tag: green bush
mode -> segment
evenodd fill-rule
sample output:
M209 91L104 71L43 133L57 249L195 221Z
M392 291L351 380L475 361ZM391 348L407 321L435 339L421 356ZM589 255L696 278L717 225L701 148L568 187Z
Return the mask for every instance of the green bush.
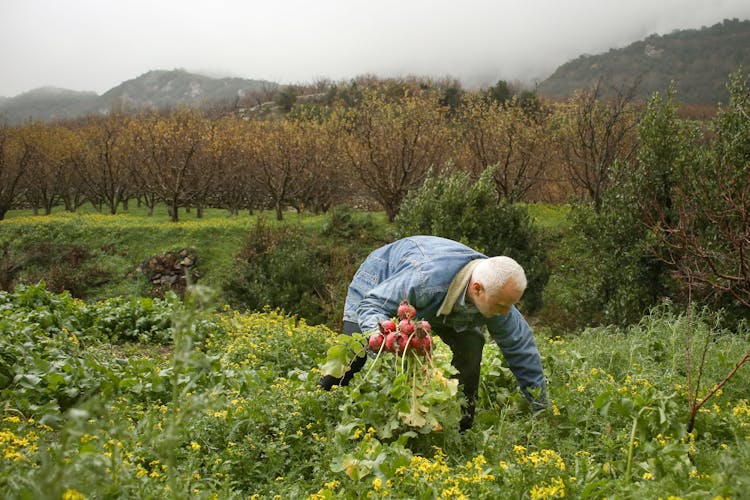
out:
M302 229L292 226L270 228L260 221L249 236L245 245L237 259L237 269L234 277L230 278L224 289L228 302L236 307L262 311L265 307L280 308L289 313L303 317L311 323L324 323L329 319L325 313L327 309L325 305L331 301L331 295L326 286L325 277L330 257L320 243L311 238L306 237Z
M321 230L304 230L299 226L270 227L260 219L249 235L242 249L236 258L235 273L222 287L226 301L236 308L260 311L268 307L281 310L305 319L309 324L325 324L337 330L341 325L341 316L348 284L357 267L367 254L384 241L383 228L368 214L358 214L348 207L339 207L328 214Z
M332 209L328 215L322 230L323 235L330 238L337 238L345 241L349 241L363 239L371 239L377 230L375 222L370 214L358 212L353 208L347 205L340 205Z
M664 265L651 255L648 245L648 233L643 225L637 208L608 200L609 195L605 195L603 208L599 213L586 206L578 206L573 213L574 229L554 252L555 272L545 293L545 319L557 326L572 329L595 325L608 324L624 325L637 321L649 307L657 303L661 297L668 295L670 288L669 278Z
M721 107L707 128L707 134L711 140L707 145L699 141L700 136L694 141L702 146L694 161L682 164L671 194L678 217L664 220L662 239L669 252L664 252L669 260L673 261L676 273L684 289L692 288L693 298L700 303L708 303L727 312L726 319L732 325L749 318L750 300L750 239L750 153L750 82L746 73L740 70L730 76L727 86L730 94L729 104Z
M631 325L664 297L678 298L678 292L670 276L670 268L657 256L662 253L648 223L661 215L668 220L677 218L673 206L673 192L681 172L695 165L697 129L679 120L671 92L665 100L656 95L651 99L639 125L640 148L637 165L615 163L612 168L613 184L603 193L600 211L581 204L574 209L571 236L560 247L556 257L557 271L548 290L547 301L559 322L570 328L604 324Z
M459 241L489 256L506 255L515 259L524 267L528 281L528 288L522 300L525 312L532 313L541 307L543 290L549 278L549 270L546 264L546 254L540 233L534 228L526 208L503 200L498 201L491 183L491 168L475 182L464 172L451 173L439 176L430 176L419 190L410 192L404 201L395 221L398 235L402 237L418 234L440 236Z

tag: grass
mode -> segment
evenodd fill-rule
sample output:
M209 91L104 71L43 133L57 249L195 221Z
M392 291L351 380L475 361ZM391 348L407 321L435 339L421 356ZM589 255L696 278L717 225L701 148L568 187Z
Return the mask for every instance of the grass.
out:
M526 205L533 224L538 228L544 231L564 232L571 228L570 214L572 209L571 205L556 205L540 203L531 203Z
M324 392L317 387L318 365L335 336L329 329L271 311L253 314L229 310L184 311L180 303L126 301L119 295L140 295L142 283L126 277L143 258L187 246L198 251L202 283L216 285L233 272L233 258L258 220L277 225L272 213L227 217L222 210L207 210L203 219L186 216L172 224L162 208L152 218L138 209L115 216L57 211L48 217L13 211L0 225L0 248L6 244L11 258L27 258L29 277L42 250L79 245L94 255L85 265L105 268L120 278L97 290L94 298L116 298L92 303L51 296L43 291L18 292L11 300L0 293L0 390L0 487L10 498L98 498L524 498L742 498L750 486L750 380L746 366L699 413L695 432L686 435L687 405L685 334L690 327L697 347L710 339L700 394L704 394L728 372L747 348L748 330L729 332L705 312L691 321L665 307L656 309L631 328L599 328L573 332L561 338L540 324L535 331L549 385L552 406L542 414L531 415L495 345L485 347L479 405L474 428L462 435L454 427L423 435L399 427L396 440L379 438L374 428L380 425L377 401L353 397L354 387ZM528 205L534 222L549 235L563 235L568 227L567 208ZM282 224L300 224L318 233L324 229L326 217L290 214ZM395 376L381 364L371 374L370 387ZM126 343L124 339L176 339L172 344ZM168 307L175 307L171 330L160 329ZM438 353L449 355L437 339Z
M234 259L241 249L247 236L260 221L270 226L295 224L320 235L328 219L327 215L287 212L283 221L277 221L273 211L257 211L252 215L244 212L233 218L223 209L205 209L203 218L197 219L195 209L190 213L181 212L179 223L171 221L164 206L157 206L153 216L148 216L146 207L132 206L129 211L111 215L96 212L91 205L85 205L73 214L57 207L50 215L33 215L32 210L12 210L0 224L0 249L7 244L9 264L20 263L23 268L16 276L17 280L33 283L45 276L46 266L58 265L61 274L70 273L78 282L90 279L95 285L82 287L80 292L87 299L98 300L119 295L142 295L147 293L148 284L134 273L137 266L150 257L184 248L194 249L198 257L197 268L201 276L200 283L219 289L235 270ZM529 210L535 224L548 234L565 230L567 209L550 205L529 204ZM62 255L74 247L81 248L90 256L84 261L71 263ZM388 228L387 218L383 212L370 212L370 216L377 228ZM61 262L53 263L54 254L60 254ZM98 274L106 276L98 281Z
M144 284L129 278L137 266L147 258L166 252L186 248L195 249L199 258L198 266L202 283L217 288L232 272L234 256L239 252L247 235L261 219L266 225L299 224L313 229L322 225L324 216L288 214L283 222L277 222L272 212L259 212L230 217L221 209L207 209L200 220L193 214L185 214L178 223L171 222L164 209L157 209L152 217L148 217L144 208L114 215L99 214L87 208L75 213L56 211L48 216L35 216L28 211L11 211L5 221L0 221L0 245L7 244L11 257L19 261L27 261L31 251L41 243L57 248L77 245L91 251L93 261L87 265L104 271L113 277L108 284L94 289L88 298L97 299L124 294L131 295L143 291ZM41 271L32 266L20 273L19 278L32 281Z

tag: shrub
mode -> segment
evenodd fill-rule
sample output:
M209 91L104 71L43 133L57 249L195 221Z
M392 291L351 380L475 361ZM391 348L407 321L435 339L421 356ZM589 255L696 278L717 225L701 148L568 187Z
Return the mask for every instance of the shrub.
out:
M319 233L304 230L298 226L270 227L260 218L236 258L236 273L222 285L226 301L237 308L260 311L268 307L301 317L310 324L325 324L333 328L341 328L341 318L347 287L358 265L370 251L383 242L383 228L368 214L357 214L352 208L338 207L329 214Z
M371 239L376 230L376 226L371 215L367 213L359 213L354 209L347 205L340 205L331 210L323 227L322 234L327 237L337 238L346 241L362 239Z
M697 129L679 121L671 92L664 101L658 94L652 98L639 125L640 148L637 165L615 163L612 168L613 183L602 195L602 202L599 211L587 206L578 206L574 212L572 237L561 246L559 271L550 288L549 302L559 311L558 318L566 318L568 327L613 323L623 325L635 322L652 306L666 296L674 296L675 290L666 264L656 257L660 253L658 242L647 222L657 213L671 220L676 217L673 205L673 189L679 181L680 171L695 164ZM580 311L587 311L585 316L580 316Z
M58 292L69 291L74 297L86 298L91 290L104 284L114 277L97 262L97 251L93 251L82 245L46 241L30 244L24 249L25 257L16 267L24 270L24 281L32 283L43 280L50 291Z
M523 306L527 312L532 313L540 308L542 303L542 292L549 278L549 271L546 264L546 255L540 235L533 227L526 208L497 199L491 181L492 167L476 181L472 181L466 172L450 173L435 177L430 176L421 188L411 192L404 201L395 222L400 237L418 234L425 234L449 238L464 243L489 256L508 255L516 260L524 267L528 281L528 287L523 299Z
M610 324L624 325L637 321L648 308L658 302L660 297L667 295L670 288L669 278L662 264L650 254L648 244L648 233L643 225L637 209L624 203L610 201L611 191L604 195L603 207L598 213L588 206L577 206L573 214L573 230L570 237L565 239L555 253L556 271L545 294L545 303L550 309L545 318L560 326L572 329L591 325Z
M750 87L742 71L737 71L729 80L730 100L728 106L721 106L708 128L709 143L703 145L698 134L692 140L692 150L697 152L690 156L689 160L676 163L672 182L666 186L665 192L670 204L668 210L646 198L647 222L662 247L657 255L669 265L684 289L689 289L697 300L727 310L727 321L736 323L748 317L747 312L750 307L750 275L747 271L750 266L750 177ZM678 142L676 134L664 135L666 141Z
M245 308L252 310L262 310L266 307L280 308L289 313L303 317L312 324L327 322L325 303L331 302L331 295L326 286L325 279L329 257L318 241L307 237L299 227L287 226L275 229L267 226L260 220L249 236L245 245L237 258L237 271L234 277L230 278L224 289L227 300L236 307Z

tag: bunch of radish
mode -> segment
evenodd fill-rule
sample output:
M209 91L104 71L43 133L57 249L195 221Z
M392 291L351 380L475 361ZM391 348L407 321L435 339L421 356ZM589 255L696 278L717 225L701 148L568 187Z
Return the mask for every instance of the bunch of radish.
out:
M378 322L379 331L372 334L369 338L368 344L371 351L379 353L383 350L402 356L409 352L423 356L431 356L432 350L431 325L426 321L416 319L417 314L416 310L407 300L403 300L399 306L397 312L398 323L394 320L387 320Z
M461 417L461 408L456 399L458 392L458 380L451 375L455 372L450 366L448 358L435 352L438 346L433 344L430 324L426 321L418 319L417 310L405 299L399 304L395 317L377 322L378 331L338 336L336 342L328 351L326 362L321 365L321 373L339 378L352 368L355 359L375 355L367 371L352 387L352 399L341 407L346 415L361 422L348 430L374 427L380 439L390 439L405 430L423 433L438 432L457 425ZM374 400L379 402L377 412L370 406ZM353 439L358 439L355 434L350 434ZM374 377L369 376L376 369Z

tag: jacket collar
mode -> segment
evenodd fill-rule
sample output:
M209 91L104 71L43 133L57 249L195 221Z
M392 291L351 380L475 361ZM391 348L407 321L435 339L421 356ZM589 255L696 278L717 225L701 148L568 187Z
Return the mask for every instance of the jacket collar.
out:
M450 284L445 297L440 307L437 312L437 316L442 315L446 316L451 313L455 304L462 299L471 278L474 267L483 259L474 259L467 263L454 277Z

